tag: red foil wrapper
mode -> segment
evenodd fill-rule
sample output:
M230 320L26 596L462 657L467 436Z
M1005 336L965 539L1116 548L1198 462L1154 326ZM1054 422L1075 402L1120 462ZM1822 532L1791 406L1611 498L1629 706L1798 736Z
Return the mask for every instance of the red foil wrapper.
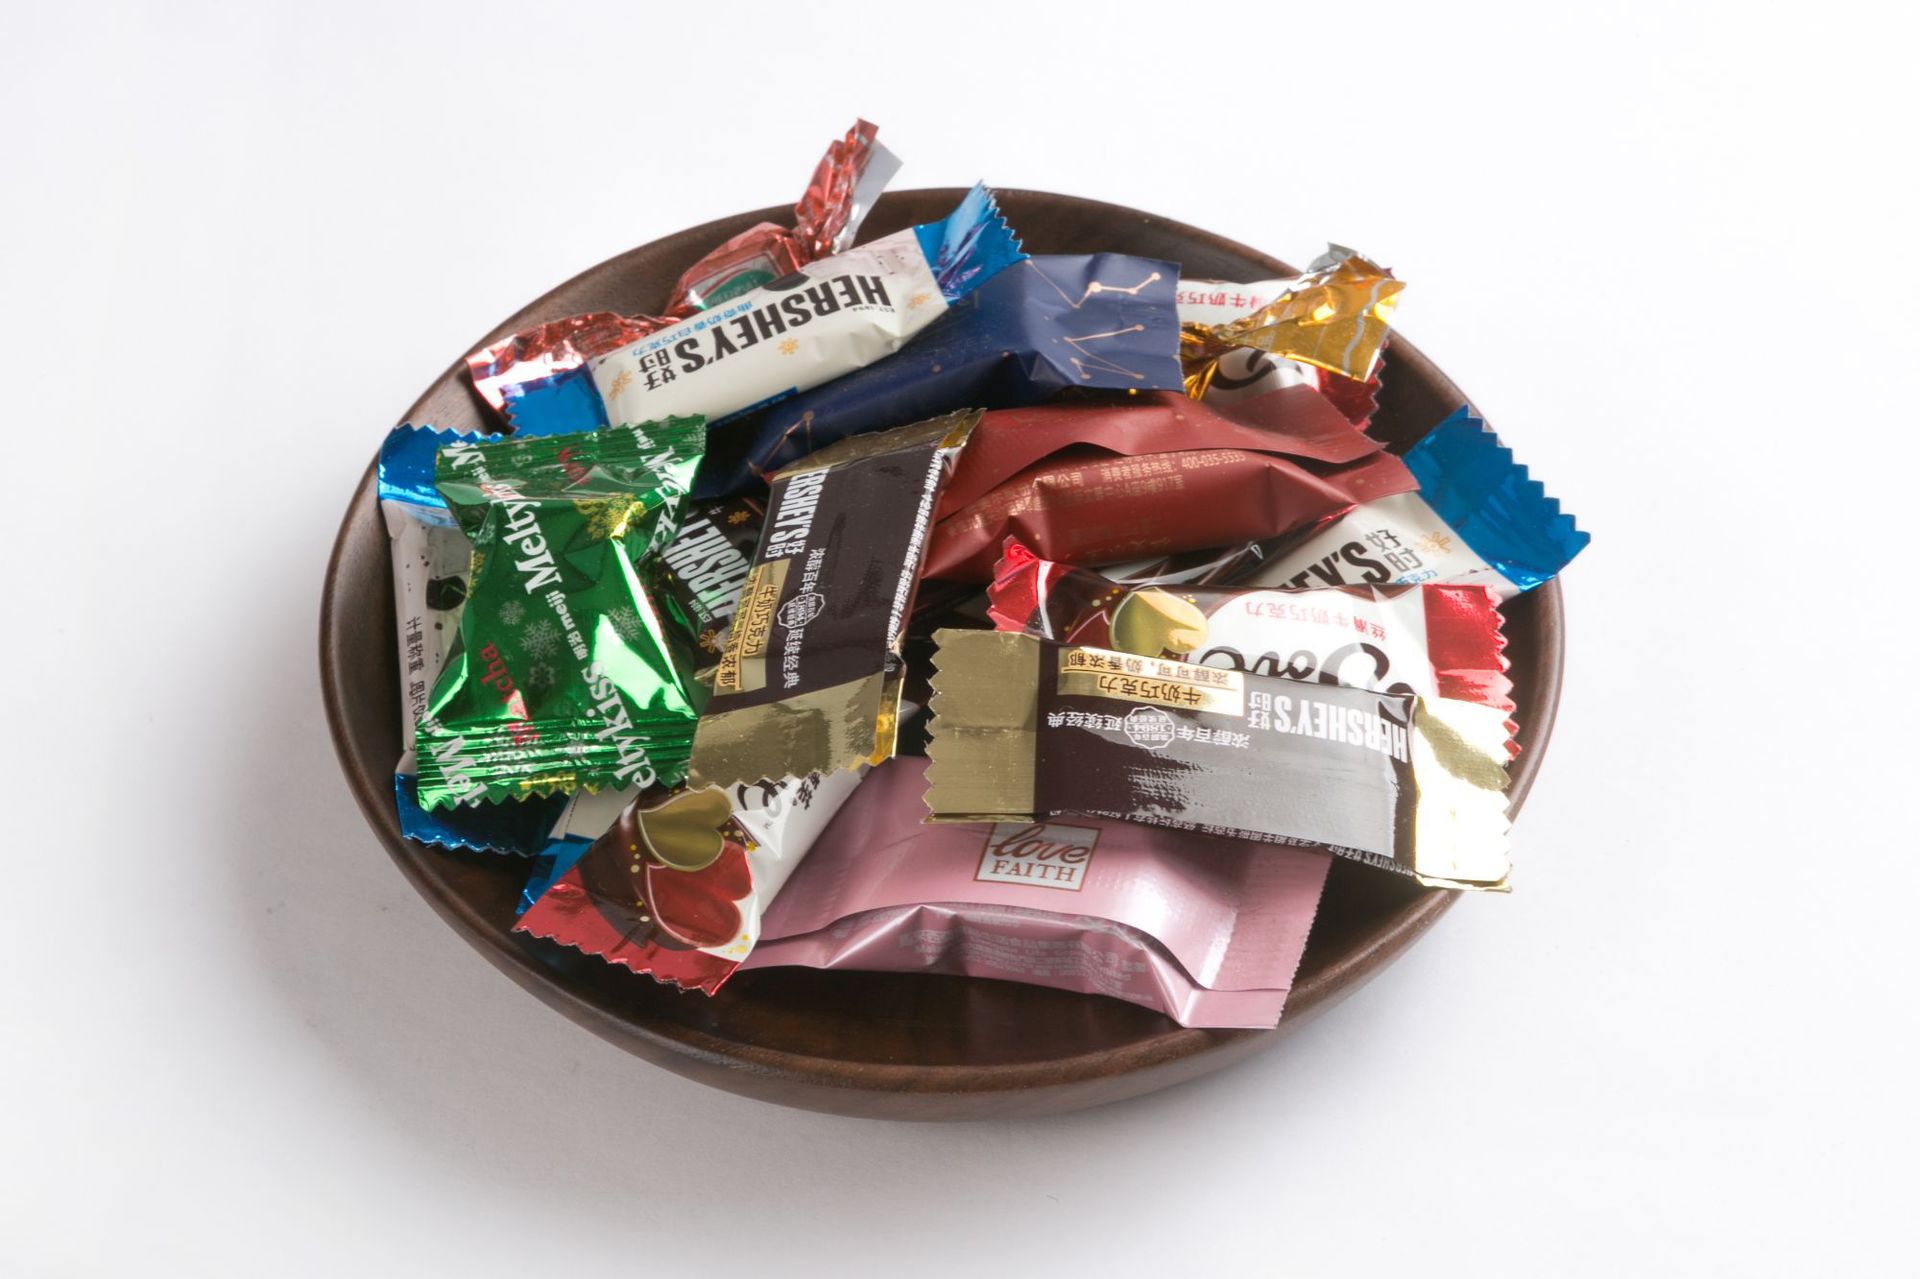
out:
M1302 384L1220 410L1173 393L1149 393L1116 405L1063 404L988 412L977 427L944 497L925 576L988 582L1007 536L1015 536L1045 559L1091 565L1242 543L1301 529L1362 502L1416 488L1405 466L1347 420L1317 391Z
M506 411L503 387L527 383L570 370L695 313L712 301L789 274L803 264L849 246L879 190L898 164L876 141L877 127L859 119L845 137L830 145L795 209L795 226L791 229L761 222L711 250L678 278L663 314L624 316L608 312L589 313L542 323L470 354L466 359L475 389L497 413Z
M790 274L806 263L849 247L865 208L857 198L876 151L877 127L859 119L845 137L832 144L817 166L807 188L795 209L795 224L791 229L772 223L760 223L718 245L679 278L667 303L667 313L682 318L725 298Z
M588 359L617 349L673 321L667 317L623 316L608 312L594 312L555 320L522 331L466 357L473 386L496 412L504 411L503 387L533 381L583 365Z

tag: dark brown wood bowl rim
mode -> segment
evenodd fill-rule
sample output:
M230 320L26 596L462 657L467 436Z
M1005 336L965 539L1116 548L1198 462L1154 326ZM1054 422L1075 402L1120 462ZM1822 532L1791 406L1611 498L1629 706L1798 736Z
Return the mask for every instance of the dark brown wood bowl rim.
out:
M335 610L340 563L376 480L370 463L341 523L328 563L319 620L322 691L332 740L354 798L402 873L452 927L506 974L577 1023L634 1052L637 1036L663 1064L680 1057L692 1076L726 1086L716 1071L740 1071L802 1085L898 1093L982 1093L1055 1089L1166 1065L1191 1056L1219 1051L1250 1036L1273 1036L1271 1031L1216 1031L1180 1028L1130 1045L1028 1063L916 1065L859 1062L738 1043L680 1024L657 1025L613 1016L559 984L498 922L483 916L427 870L433 851L410 843L399 833L388 776L369 776L356 766L342 707L349 673L342 669L333 635L342 623ZM1406 949L1452 905L1456 893L1432 889L1410 899L1386 926L1292 988L1284 1025L1293 1025L1333 1002ZM1511 812L1518 814L1546 750L1562 689L1564 651L1561 592L1557 581L1536 590L1540 634L1551 643L1536 680L1541 711L1528 726L1531 744L1513 769ZM1001 195L1036 199L1145 222L1224 252L1257 260L1273 277L1296 273L1281 261L1211 232L1121 205L1055 193L1002 189ZM551 313L548 302L627 255L623 254L589 267L516 312L467 348L475 350ZM1393 356L1459 391L1404 336L1394 336ZM401 420L418 420L433 391L447 376L463 377L464 357L436 378ZM790 221L790 208L775 206L750 215L751 220ZM738 214L693 228L696 233L741 222ZM911 192L960 199L963 188Z

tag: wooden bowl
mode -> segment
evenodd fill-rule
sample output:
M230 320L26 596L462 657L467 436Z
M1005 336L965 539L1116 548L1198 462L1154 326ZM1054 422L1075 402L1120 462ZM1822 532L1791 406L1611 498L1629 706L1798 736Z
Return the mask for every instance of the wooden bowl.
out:
M983 979L782 969L742 973L716 997L682 994L573 951L510 933L527 866L523 859L455 854L411 844L399 835L390 779L400 749L394 627L388 551L370 466L346 512L327 571L321 616L320 657L328 721L345 772L363 812L404 874L456 930L508 976L577 1023L642 1057L702 1082L782 1104L853 1115L923 1119L1001 1117L1071 1110L1132 1097L1211 1072L1269 1046L1380 970L1441 916L1453 895L1345 862L1336 862L1283 1022L1277 1031L1196 1031L1126 1002ZM1293 272L1271 257L1203 231L1120 206L1046 193L1006 190L1000 203L1031 253L1120 251L1178 262L1189 277L1252 281ZM777 207L720 220L632 250L578 275L501 323L475 347L537 321L590 310L648 311L661 305L672 280L702 252L755 222L791 218ZM1511 780L1516 811L1541 763L1555 711L1562 670L1562 605L1557 582L1509 604L1507 630L1522 749ZM1395 337L1388 350L1376 430L1403 448L1467 398L1408 342ZM469 431L491 425L457 358L400 419ZM963 194L955 189L899 192L881 198L866 225L870 237L943 216Z

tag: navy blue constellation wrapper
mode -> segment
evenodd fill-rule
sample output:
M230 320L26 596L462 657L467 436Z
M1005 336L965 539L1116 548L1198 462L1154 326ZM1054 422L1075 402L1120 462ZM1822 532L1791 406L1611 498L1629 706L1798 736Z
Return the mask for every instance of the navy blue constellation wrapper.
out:
M696 484L697 495L714 496L760 487L768 473L838 440L966 408L1014 408L1040 404L1069 386L1111 390L1180 390L1184 384L1178 356L1177 267L1164 261L1110 254L1034 256L1015 264L955 304L949 313L893 355L776 405L756 418L719 428L710 457Z

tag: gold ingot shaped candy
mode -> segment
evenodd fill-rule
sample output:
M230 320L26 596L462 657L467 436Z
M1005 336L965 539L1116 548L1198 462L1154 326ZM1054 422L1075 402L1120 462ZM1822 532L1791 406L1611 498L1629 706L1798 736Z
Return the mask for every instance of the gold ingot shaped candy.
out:
M731 808L724 793L718 789L708 788L674 795L657 807L638 813L638 823L643 838L652 856L662 864L674 870L692 872L704 869L718 859L725 845L725 839L720 829L731 816Z

